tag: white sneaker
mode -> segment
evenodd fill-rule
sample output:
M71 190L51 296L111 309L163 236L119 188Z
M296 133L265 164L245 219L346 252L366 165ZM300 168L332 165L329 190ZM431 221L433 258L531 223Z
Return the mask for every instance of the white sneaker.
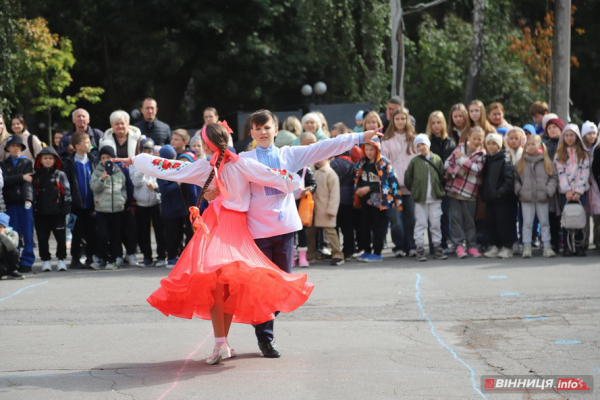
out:
M166 261L163 259L158 259L155 263L155 267L165 267L166 265Z
M532 250L531 246L524 246L522 254L522 258L531 258L532 256Z
M64 260L58 260L57 267L57 271L67 271L67 267Z
M499 251L499 249L495 246L491 246L489 250L482 255L487 258L494 258L498 257Z
M172 269L175 265L176 264L167 263L166 266L167 269Z
M125 262L126 262L131 266L139 266L137 259L135 255L136 254L130 254L125 257Z
M115 264L119 267L123 265L124 259L121 257L117 257L116 260Z
M556 256L556 254L551 247L545 247L543 251L543 256L547 258L551 258Z
M511 249L504 247L498 252L498 253L497 257L500 258L505 259L512 258L513 256Z
M512 253L515 254L521 254L522 250L522 245L517 242L515 242L512 247Z
M112 262L114 263L107 263L105 267L105 270L117 270L119 268L116 262Z
M44 272L48 272L52 271L51 262L52 261L44 261L42 265L42 267L41 271Z

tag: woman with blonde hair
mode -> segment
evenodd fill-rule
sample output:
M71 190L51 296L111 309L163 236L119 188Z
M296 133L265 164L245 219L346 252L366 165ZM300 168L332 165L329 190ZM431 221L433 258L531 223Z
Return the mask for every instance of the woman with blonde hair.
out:
M278 133L275 139L275 146L279 148L290 144L299 137L302 130L302 126L300 122L297 117L293 116L288 116L284 121L282 125L282 129L278 131Z

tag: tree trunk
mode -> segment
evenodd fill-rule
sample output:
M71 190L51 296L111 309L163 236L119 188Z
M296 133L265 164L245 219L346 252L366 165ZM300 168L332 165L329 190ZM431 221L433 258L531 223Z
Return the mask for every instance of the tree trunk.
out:
M473 40L470 65L467 80L465 96L465 104L468 104L478 96L478 85L482 63L483 51L484 27L484 18L485 0L473 0L474 5L473 18Z
M555 22L553 36L554 41L553 46L552 72L551 91L551 110L559 116L565 122L569 121L569 103L570 93L569 89L570 81L571 41L571 0L556 0L555 9Z

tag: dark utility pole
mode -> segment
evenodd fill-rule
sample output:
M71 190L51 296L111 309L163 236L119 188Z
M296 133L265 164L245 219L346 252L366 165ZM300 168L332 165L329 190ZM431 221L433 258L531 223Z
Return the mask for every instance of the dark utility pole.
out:
M553 36L554 43L553 48L551 91L551 110L559 116L564 121L569 121L570 77L571 49L571 0L556 0L555 5L555 22Z

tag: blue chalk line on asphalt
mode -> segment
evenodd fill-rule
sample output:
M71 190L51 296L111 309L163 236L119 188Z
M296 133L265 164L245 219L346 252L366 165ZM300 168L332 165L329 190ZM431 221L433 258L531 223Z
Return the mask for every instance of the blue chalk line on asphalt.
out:
M475 373L472 367L467 364L460 358L458 356L454 350L444 343L435 331L434 326L431 320L426 313L420 299L420 292L419 283L421 278L420 274L416 273L417 279L415 285L417 291L415 295L419 306L422 312L422 314L427 320L430 326L430 329L434 337L438 340L440 344L448 350L454 357L457 360L465 366L470 372L470 378L472 385L473 389L480 394L483 399L488 399L480 390L477 386L475 379Z
M505 275L495 275L497 276L491 275L493 276L489 276L489 279L505 279L508 277Z
M46 281L44 282L38 283L21 289L16 292L13 294L7 297L0 299L0 302L11 298L17 295L23 291L30 288L48 283L50 281Z
M504 297L518 297L522 295L518 293L513 293L507 292L509 293L502 293L501 296Z
M582 342L579 340L558 340L554 342L556 343L554 344L563 345L567 345L578 344Z

